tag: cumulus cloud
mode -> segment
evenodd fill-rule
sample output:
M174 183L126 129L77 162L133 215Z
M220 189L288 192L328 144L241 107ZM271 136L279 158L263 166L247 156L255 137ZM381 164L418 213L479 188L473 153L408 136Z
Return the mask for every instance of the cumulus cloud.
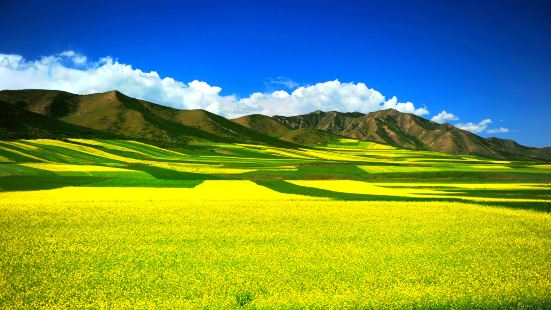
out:
M57 56L60 57L64 57L71 60L74 64L79 65L84 65L87 61L87 57L78 53L77 53L74 51L69 50L58 54Z
M234 95L221 95L222 88L203 81L182 82L169 77L162 77L155 71L145 72L110 57L104 57L91 62L85 56L73 51L65 51L60 53L29 61L20 55L0 54L0 89L23 89L28 88L55 89L81 94L86 94L109 91L116 89L130 96L181 109L203 109L229 117L235 117L247 114L258 113L270 115L294 115L308 113L315 110L350 112L354 111L366 113L389 108L393 108L403 112L424 115L429 113L426 107L416 107L412 102L399 102L395 96L388 99L375 89L368 88L364 83L342 82L338 80L323 82L312 85L301 86L282 77L274 80L292 91L280 90L269 92L256 92L245 98L239 98Z
M452 121L459 120L459 118L455 115L446 111L447 110L444 110L439 113L431 118L431 121L438 123L443 123L448 121Z
M503 133L508 133L510 130L508 128L500 127L498 128L487 129L489 130L485 131L490 134Z
M399 103L397 97L395 96L390 99L384 102L383 107L385 109L392 108L405 113L410 113L418 115L425 115L430 113L426 107L419 108L415 108L412 102Z
M459 123L455 125L457 127L461 129L469 131L473 133L479 133L485 131L488 126L488 125L492 123L492 119L485 119L478 123L470 123L472 122L464 123Z

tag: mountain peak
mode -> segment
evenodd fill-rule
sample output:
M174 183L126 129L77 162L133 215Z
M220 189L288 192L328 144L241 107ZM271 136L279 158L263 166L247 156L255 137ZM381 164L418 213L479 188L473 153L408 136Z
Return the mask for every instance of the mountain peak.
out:
M96 94L111 95L117 95L121 94L121 95L123 94L119 91L115 89L112 90L98 93Z
M407 113L401 112L393 108L387 108L389 109L385 109L376 111L369 113L370 114L382 116L388 116L388 115L392 116L396 116L408 114L410 113Z

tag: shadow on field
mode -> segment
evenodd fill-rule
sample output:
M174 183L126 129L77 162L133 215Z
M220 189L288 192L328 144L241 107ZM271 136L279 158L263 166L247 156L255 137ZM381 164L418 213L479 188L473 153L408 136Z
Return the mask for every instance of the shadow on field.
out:
M226 178L218 175L204 174L177 171L175 170L156 167L144 164L131 164L126 168L133 170L142 171L147 173L153 176L158 179L173 180L219 180L232 179L230 178Z
M255 183L281 193L301 195L315 197L323 197L336 200L355 201L403 201L454 202L468 203L489 206L496 206L520 209L528 209L538 211L551 212L551 202L480 202L457 198L427 198L378 195L363 194L345 193L297 185L281 180L254 180ZM540 198L538 197L522 197L525 198Z
M22 191L45 190L68 186L81 186L103 181L109 178L104 177L82 176L67 176L45 175L43 176L8 176L0 177L0 191Z
M131 178L116 178L88 176L12 176L0 177L0 192L13 191L23 191L46 190L71 186L80 187L138 187L161 188L192 188L204 182L204 180L179 180L159 179L153 178L149 179Z

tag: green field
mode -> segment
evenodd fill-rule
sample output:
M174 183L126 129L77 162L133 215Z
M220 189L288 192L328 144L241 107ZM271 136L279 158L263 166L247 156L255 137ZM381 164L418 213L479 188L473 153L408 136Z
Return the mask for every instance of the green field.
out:
M551 308L551 164L541 162L499 161L477 157L400 149L348 139L321 147L284 148L244 144L195 143L184 147L164 148L135 141L67 139L0 141L0 308L241 308Z

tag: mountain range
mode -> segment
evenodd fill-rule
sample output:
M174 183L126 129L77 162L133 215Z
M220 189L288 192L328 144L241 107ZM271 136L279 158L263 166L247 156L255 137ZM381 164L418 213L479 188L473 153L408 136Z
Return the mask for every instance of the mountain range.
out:
M256 114L241 117L231 120L204 110L180 110L133 98L116 91L86 95L79 95L53 90L2 90L0 94L0 139L39 138L66 138L71 137L94 138L134 139L161 144L178 144L203 141L233 143L252 143L288 147L297 147L307 145L325 145L345 137L359 140L376 142L413 150L429 150L455 154L467 154L499 159L528 159L551 160L551 148L536 148L523 146L511 140L495 138L484 138L448 124L439 124L415 115L388 109L365 114L356 112L350 113L317 111L303 115L293 116L268 116Z

